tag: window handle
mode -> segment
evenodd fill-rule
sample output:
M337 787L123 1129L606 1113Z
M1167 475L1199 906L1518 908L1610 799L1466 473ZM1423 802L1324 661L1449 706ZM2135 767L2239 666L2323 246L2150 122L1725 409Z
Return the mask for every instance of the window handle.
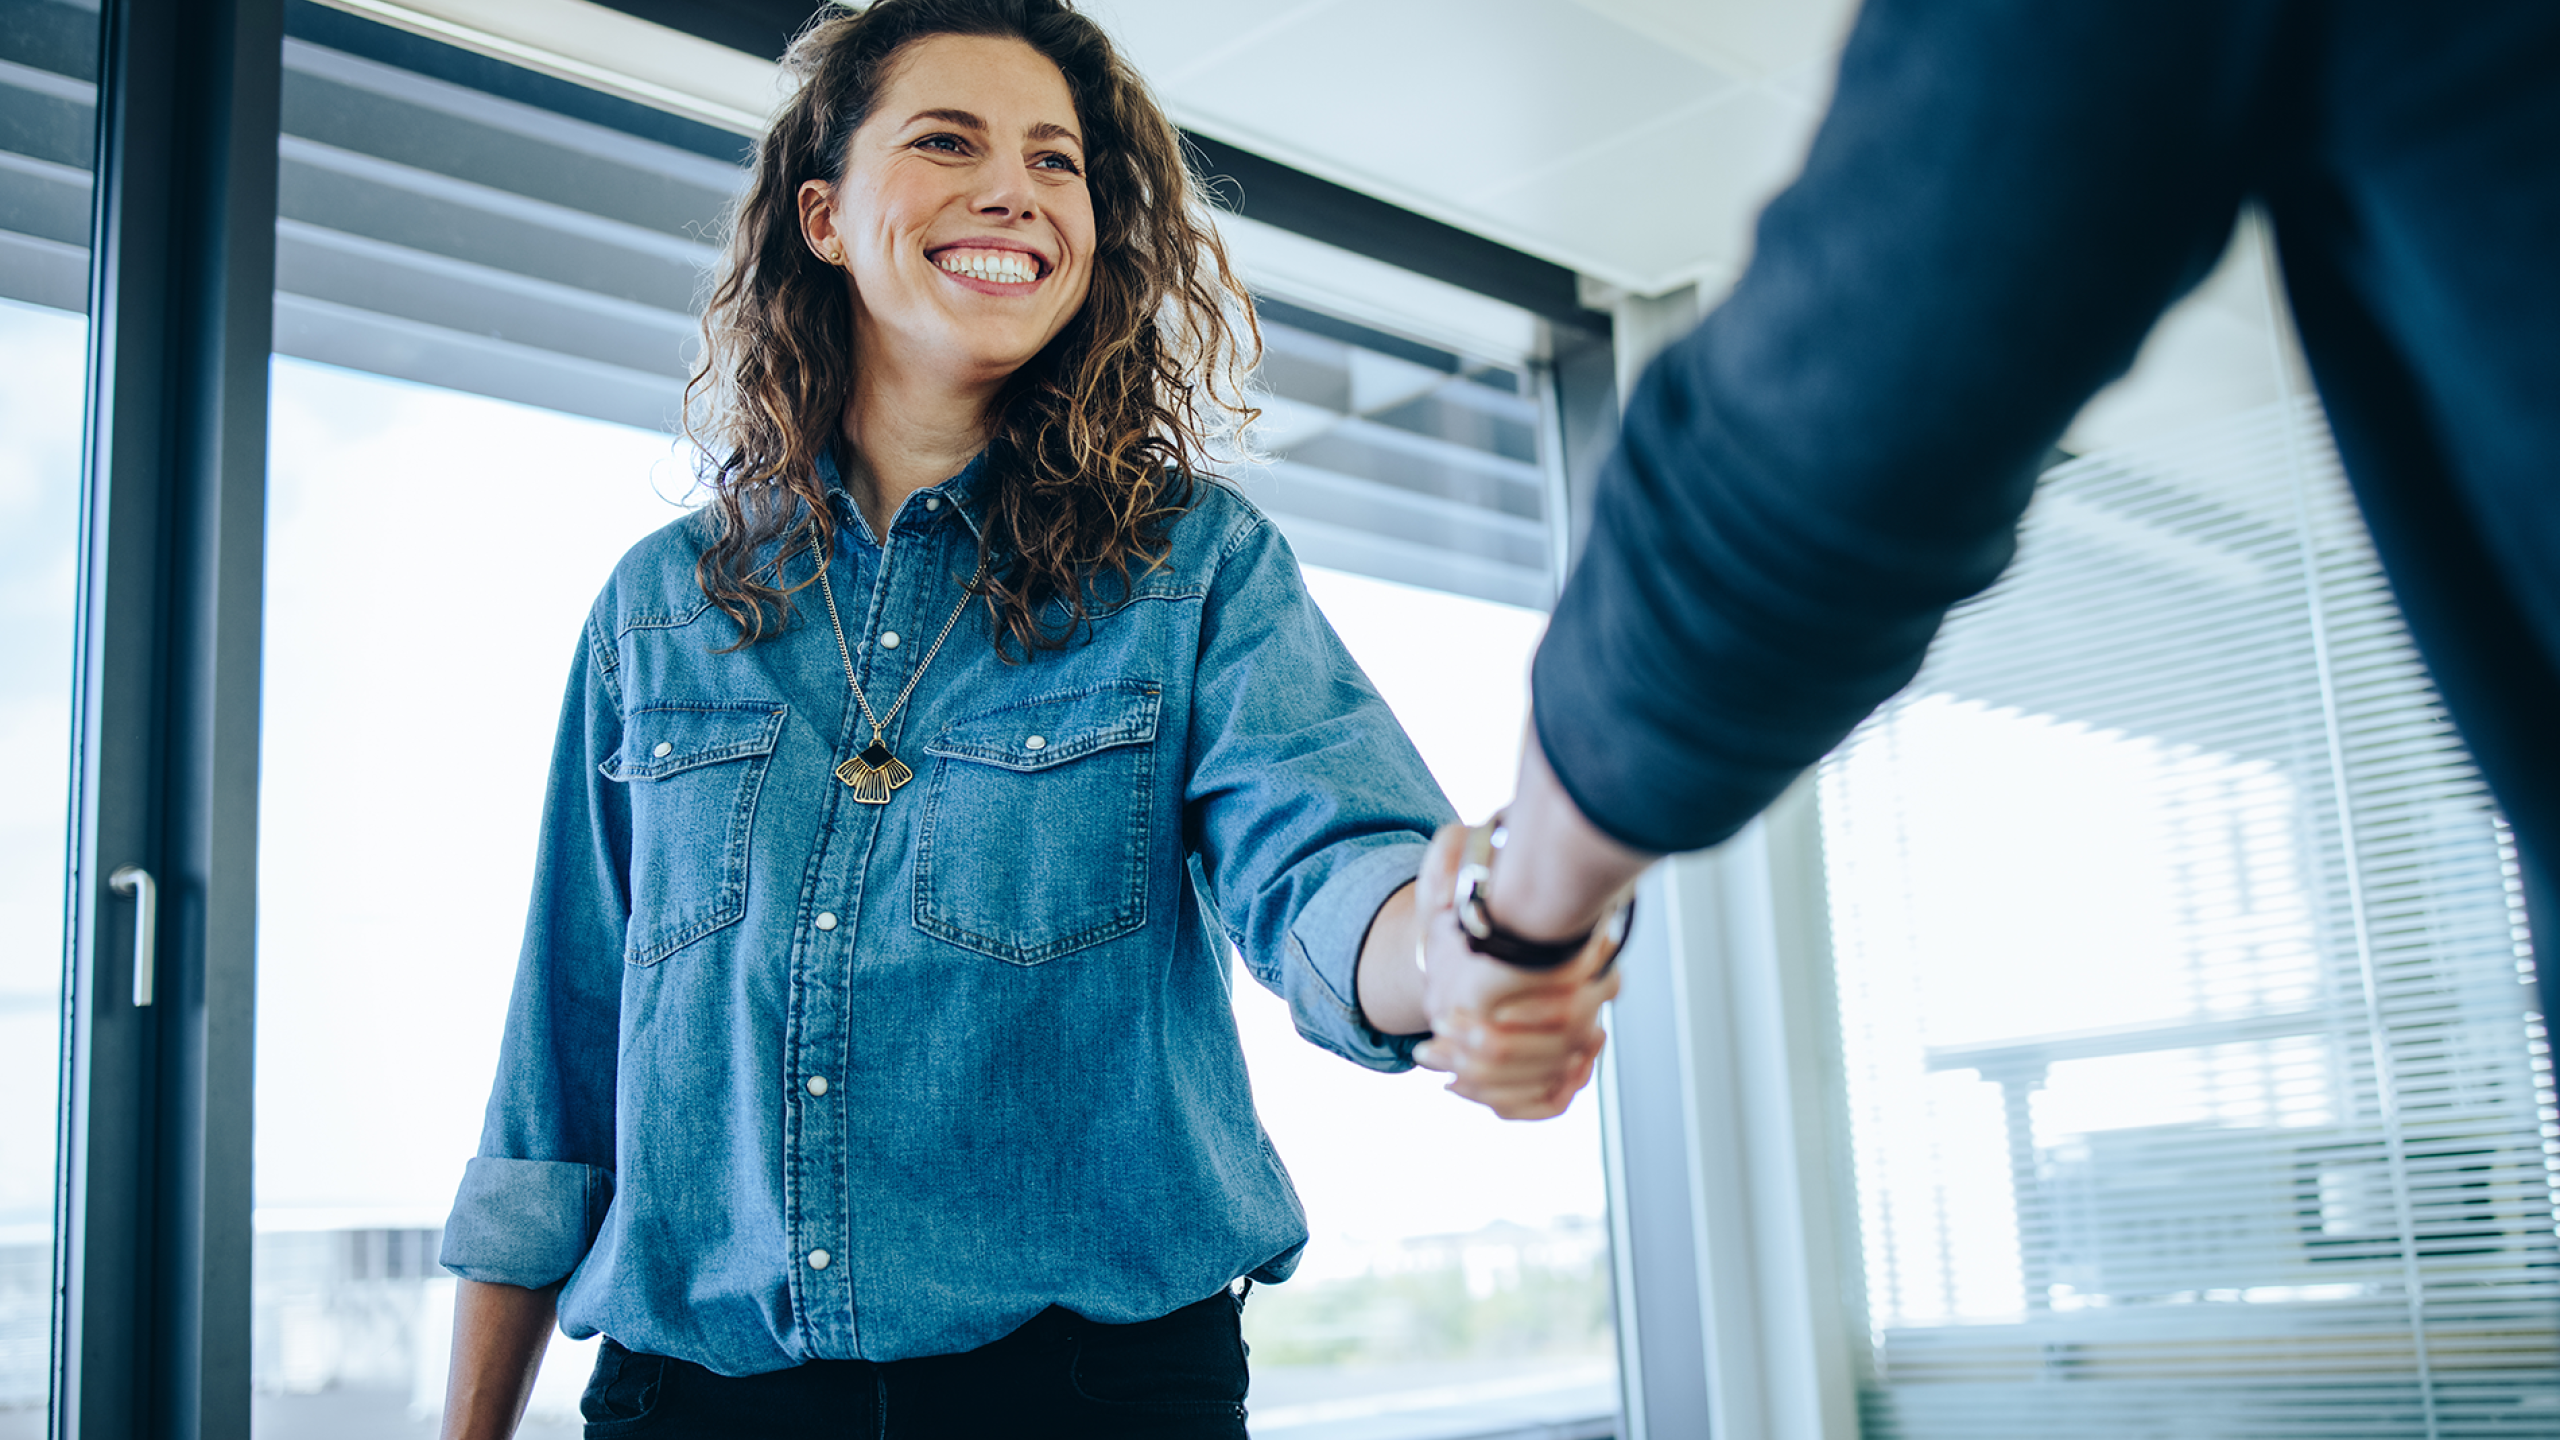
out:
M151 874L140 866L127 865L115 870L109 878L110 888L119 894L134 896L136 902L135 945L133 968L133 1002L136 1007L149 1007L153 1002L155 981L157 886Z

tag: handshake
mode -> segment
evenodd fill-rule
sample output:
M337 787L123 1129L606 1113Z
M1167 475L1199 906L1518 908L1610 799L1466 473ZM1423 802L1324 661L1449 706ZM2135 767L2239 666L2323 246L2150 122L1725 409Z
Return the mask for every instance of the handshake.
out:
M1616 963L1631 912L1630 889L1621 891L1579 944L1544 945L1504 933L1482 899L1496 845L1500 819L1481 826L1444 826L1435 836L1415 885L1416 958L1421 971L1421 1003L1432 1035L1413 1052L1417 1065L1452 1076L1446 1088L1509 1119L1545 1119L1561 1114L1591 1078L1607 1036L1599 1021L1600 1006L1619 992L1620 976ZM1521 957L1546 964L1513 963Z

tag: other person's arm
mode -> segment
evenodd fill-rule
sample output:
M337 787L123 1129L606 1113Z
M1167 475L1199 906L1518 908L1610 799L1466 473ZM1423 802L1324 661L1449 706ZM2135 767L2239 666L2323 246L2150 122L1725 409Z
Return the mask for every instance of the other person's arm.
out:
M2158 313L2211 270L2255 176L2280 69L2305 39L2283 31L2284 7L2245 0L1937 3L1873 0L1845 47L1834 101L1798 181L1763 213L1753 261L1727 302L1652 365L1631 398L1619 446L1597 484L1593 536L1535 659L1535 728L1546 771L1526 771L1496 905L1507 925L1580 922L1637 854L1700 849L1729 837L1915 674L1948 606L1985 589L2005 568L2042 459L2089 395L2126 370Z

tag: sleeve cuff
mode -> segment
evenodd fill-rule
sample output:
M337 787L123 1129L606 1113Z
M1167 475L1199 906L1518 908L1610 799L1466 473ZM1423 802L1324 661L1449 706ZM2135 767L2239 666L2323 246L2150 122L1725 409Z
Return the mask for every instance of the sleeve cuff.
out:
M469 1161L443 1236L439 1261L449 1271L464 1279L539 1289L561 1281L577 1268L600 1228L613 1192L612 1171L582 1163L479 1157Z
M1297 1029L1308 1040L1369 1069L1395 1073L1413 1068L1412 1051L1429 1034L1385 1035L1371 1028L1358 1007L1356 979L1360 950L1376 912L1389 896L1418 875L1427 847L1417 843L1399 842L1369 850L1336 871L1297 917L1288 934L1296 960L1283 984Z

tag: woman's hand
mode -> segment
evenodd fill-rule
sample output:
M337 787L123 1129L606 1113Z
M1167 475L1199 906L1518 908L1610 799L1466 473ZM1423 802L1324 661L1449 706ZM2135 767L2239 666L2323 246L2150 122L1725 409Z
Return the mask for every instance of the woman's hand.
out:
M1452 1075L1448 1089L1509 1119L1542 1119L1561 1114L1589 1081L1607 1037L1599 1022L1599 1007L1619 991L1615 943L1597 932L1575 959L1552 970L1528 970L1472 951L1455 921L1454 891L1466 830L1452 825L1436 834L1414 893L1424 952L1423 1003L1433 1037L1414 1052L1417 1064Z

